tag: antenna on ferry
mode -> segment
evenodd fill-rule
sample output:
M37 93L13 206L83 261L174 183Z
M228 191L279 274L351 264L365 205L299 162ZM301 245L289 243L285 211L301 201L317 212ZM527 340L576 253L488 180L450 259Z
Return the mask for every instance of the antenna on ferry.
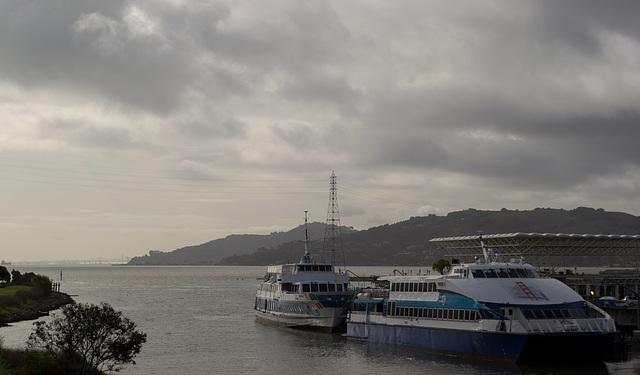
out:
M307 215L308 211L305 210L305 239L304 244L305 242L305 253L302 259L301 258L301 263L314 263L308 246L308 220Z
M482 236L482 234L479 230L479 236L480 242L484 257L485 261L485 262L489 262L489 256L486 248L483 241Z
M305 215L304 219L305 223L305 255L308 254L309 254L308 241L308 211L304 210Z

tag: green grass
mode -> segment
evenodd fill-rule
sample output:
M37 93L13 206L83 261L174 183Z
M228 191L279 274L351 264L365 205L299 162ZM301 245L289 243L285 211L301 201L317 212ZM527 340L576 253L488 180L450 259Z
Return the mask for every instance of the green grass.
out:
M18 291L25 290L29 290L33 287L29 286L9 286L1 288L0 289L0 296L8 296L13 297Z
M36 301L33 297L34 287L28 286L8 286L6 287L0 288L0 316L8 314L21 308L28 308L33 307Z

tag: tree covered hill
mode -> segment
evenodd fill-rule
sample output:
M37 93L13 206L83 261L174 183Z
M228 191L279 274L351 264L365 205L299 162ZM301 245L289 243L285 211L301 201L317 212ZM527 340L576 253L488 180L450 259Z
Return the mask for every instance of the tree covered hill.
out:
M133 257L127 265L212 265L226 257L251 253L262 247L270 248L275 247L284 243L293 242L300 246L300 242L304 240L304 226L303 225L286 232L275 232L268 235L242 234L234 234L221 239L212 240L203 244L180 248L170 252L164 252L151 250L148 255ZM311 240L321 240L324 236L326 226L322 223L316 222L308 224L308 232ZM350 233L355 232L351 227L341 227L342 233Z
M343 242L346 264L350 266L362 265L401 266L418 265L429 266L441 256L428 242L431 238L440 237L475 235L480 231L486 234L521 232L601 234L640 234L640 217L624 213L607 212L602 209L580 207L573 210L539 208L529 211L523 211L503 209L499 211L484 211L473 209L449 213L445 216L430 215L425 217L413 217L406 221L390 225L385 225L343 235ZM300 243L283 243L271 248L263 244L255 252L227 257L217 263L223 265L266 265L298 260L302 255L302 247ZM322 247L322 241L310 243L313 252L317 254Z

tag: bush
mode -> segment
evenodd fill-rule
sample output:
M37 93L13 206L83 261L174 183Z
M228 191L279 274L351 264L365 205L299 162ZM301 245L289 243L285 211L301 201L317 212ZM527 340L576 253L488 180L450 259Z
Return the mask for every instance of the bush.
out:
M67 372L79 363L81 364L79 374L85 374L103 370L112 371L119 371L119 365L130 363L135 364L134 357L140 352L142 344L146 341L146 334L137 331L134 323L114 310L109 304L103 303L99 306L91 304L76 304L63 306L60 314L53 314L53 320L49 322L39 321L34 323L35 327L27 342L29 348L43 348L55 358L61 369Z
M32 286L42 291L44 296L50 296L52 291L52 282L47 276L41 275L33 275L31 279L31 286Z

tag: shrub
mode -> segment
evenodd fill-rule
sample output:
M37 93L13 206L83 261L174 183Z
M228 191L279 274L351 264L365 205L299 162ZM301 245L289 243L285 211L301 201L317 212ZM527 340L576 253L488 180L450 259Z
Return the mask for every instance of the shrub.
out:
M142 344L146 341L146 334L136 330L136 324L115 310L108 304L103 303L99 306L91 304L73 304L62 307L61 314L55 314L50 322L39 321L34 323L35 327L27 342L30 348L43 348L56 358L57 362L64 371L68 372L71 367L81 363L79 374L86 374L98 370L119 371L119 365L130 363L135 364L134 357L140 352Z

